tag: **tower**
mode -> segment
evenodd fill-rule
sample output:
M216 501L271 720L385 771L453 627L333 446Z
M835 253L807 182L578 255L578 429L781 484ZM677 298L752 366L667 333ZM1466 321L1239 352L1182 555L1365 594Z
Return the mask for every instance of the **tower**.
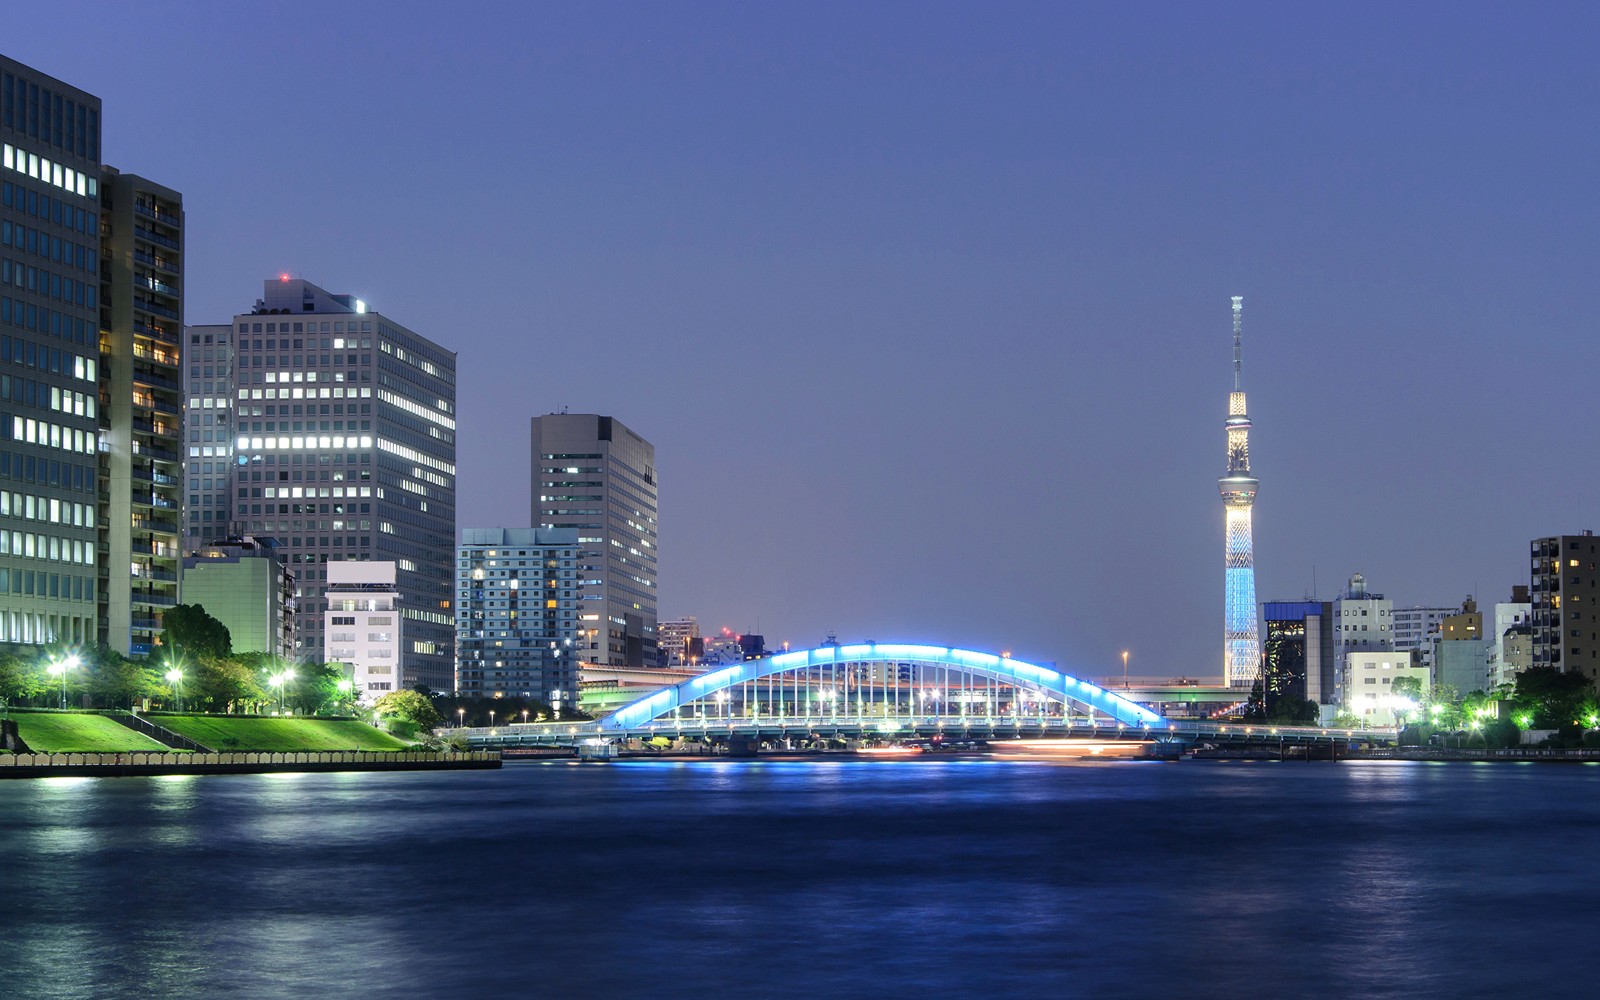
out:
M1227 455L1226 473L1217 481L1225 509L1225 646L1224 681L1230 687L1250 687L1260 674L1260 651L1256 607L1251 514L1259 481L1250 474L1248 436L1251 424L1246 412L1246 399L1241 383L1242 296L1232 297L1234 341L1234 380L1226 419Z
M651 667L657 665L657 487L654 446L612 416L559 413L532 418L532 521L535 527L578 529L578 660L585 665Z

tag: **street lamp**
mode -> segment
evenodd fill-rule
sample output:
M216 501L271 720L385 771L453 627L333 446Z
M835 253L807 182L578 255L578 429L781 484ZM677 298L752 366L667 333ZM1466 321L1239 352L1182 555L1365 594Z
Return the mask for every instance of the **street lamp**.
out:
M1129 687L1128 669L1129 650L1123 650L1121 654L1124 670L1124 688L1126 691Z
M466 711L464 707L458 707L457 711L458 713L458 728L464 728L464 715Z
M525 724L528 722L529 710L525 708L521 710L521 714L523 718L523 723Z
M79 666L79 658L75 655L70 655L65 658L49 665L48 672L52 675L59 675L61 679L61 685L60 708L65 710L67 706L67 672Z
M182 670L177 667L173 667L165 673L164 677L173 687L177 704L177 711L183 712L182 701L182 689L181 684L183 676Z

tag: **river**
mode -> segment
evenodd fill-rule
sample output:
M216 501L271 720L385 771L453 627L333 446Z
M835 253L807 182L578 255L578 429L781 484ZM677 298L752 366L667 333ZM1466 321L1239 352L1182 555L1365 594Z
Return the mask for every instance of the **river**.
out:
M0 782L0 998L148 997L1016 997L1585 996L1594 973L1586 942L1600 923L1600 766L1521 763L1058 763L989 759L513 763L492 772L20 780Z

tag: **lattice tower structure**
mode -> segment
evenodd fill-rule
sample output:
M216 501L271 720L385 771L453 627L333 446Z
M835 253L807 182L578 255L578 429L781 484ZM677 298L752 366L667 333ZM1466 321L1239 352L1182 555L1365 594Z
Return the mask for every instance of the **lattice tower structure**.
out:
M1248 440L1250 426L1241 379L1242 296L1232 297L1234 341L1234 380L1226 419L1227 457L1226 473L1217 481L1225 510L1225 587L1224 682L1231 687L1249 688L1260 675L1261 665L1253 557L1252 510L1259 482L1250 471Z

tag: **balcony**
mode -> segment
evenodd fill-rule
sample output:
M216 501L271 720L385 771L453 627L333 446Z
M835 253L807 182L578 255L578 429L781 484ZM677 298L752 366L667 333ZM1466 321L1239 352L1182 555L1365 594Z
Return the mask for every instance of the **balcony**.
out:
M137 383L162 388L181 393L182 390L178 380L140 368L135 368L132 374L133 380Z
M174 606L177 602L174 596L136 591L131 594L132 603L136 605L147 605L165 607Z
M159 316L178 321L180 317L177 311L142 298L134 297L133 302L134 308Z
M170 351L162 349L153 349L136 342L132 350L135 357L148 362L171 367L180 367L181 359L177 351Z
M159 324L146 323L142 318L135 317L133 323L135 332L161 342L175 346L181 346L181 341L177 334L171 332Z
M179 243L175 240L143 227L135 226L134 231L136 237L147 241L153 244L165 247L177 251L182 251Z
M176 227L181 225L181 217L175 213L169 212L143 201L135 201L134 207L137 214L156 220L164 224Z
M174 274L182 273L176 262L167 258L148 253L143 250L136 248L133 252L134 259L139 262Z

